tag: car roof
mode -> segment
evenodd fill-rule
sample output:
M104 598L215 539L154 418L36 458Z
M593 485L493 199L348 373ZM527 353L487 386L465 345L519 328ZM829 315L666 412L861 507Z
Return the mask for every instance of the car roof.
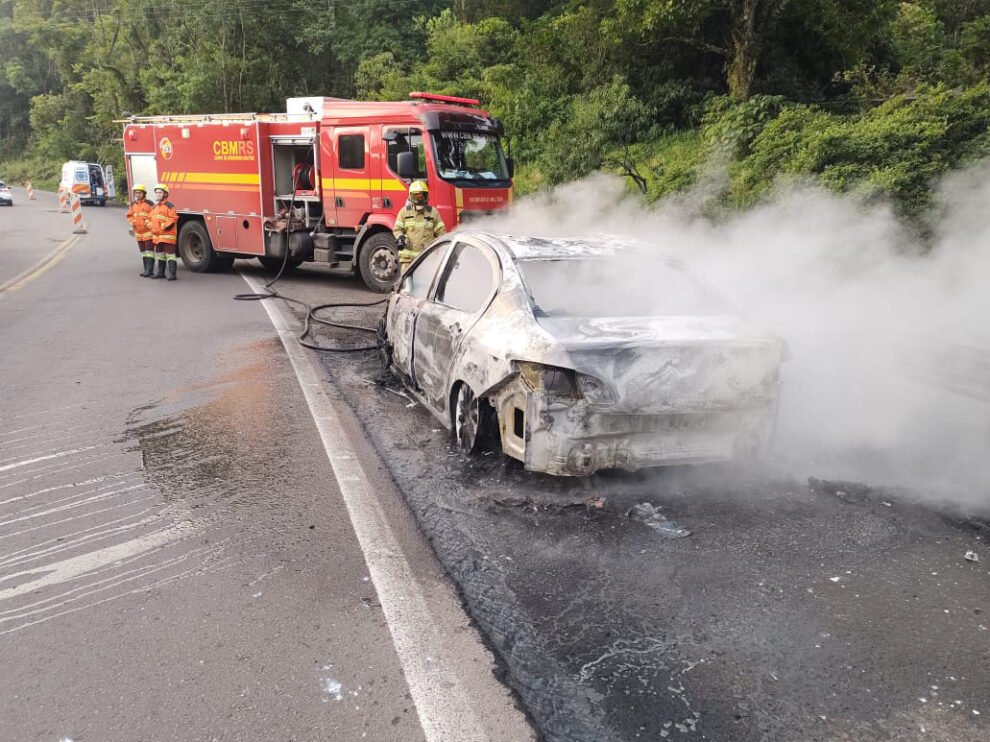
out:
M611 235L591 235L579 237L558 238L526 236L475 231L474 235L493 246L501 246L514 260L547 260L558 259L610 257L619 254L649 254L658 258L670 260L670 257L661 253L654 247L645 243Z

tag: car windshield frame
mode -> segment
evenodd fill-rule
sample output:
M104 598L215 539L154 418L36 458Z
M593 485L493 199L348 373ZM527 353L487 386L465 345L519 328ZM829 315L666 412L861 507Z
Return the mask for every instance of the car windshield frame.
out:
M536 318L586 318L719 316L733 313L727 301L709 286L692 274L679 262L663 256L643 254L617 254L608 256L592 255L516 258L516 264L530 308ZM619 290L611 293L602 290L609 284L588 268L597 264L613 269L616 260L627 262L636 269L635 280L621 281ZM657 275L657 268L670 271L680 282L678 299L695 304L690 311L658 311L669 298L660 293L664 278ZM549 269L552 264L574 267L570 272L556 270L541 275L531 267L539 266L539 270ZM548 305L547 290L558 296L557 305ZM639 308L627 309L634 303L650 305L650 312Z

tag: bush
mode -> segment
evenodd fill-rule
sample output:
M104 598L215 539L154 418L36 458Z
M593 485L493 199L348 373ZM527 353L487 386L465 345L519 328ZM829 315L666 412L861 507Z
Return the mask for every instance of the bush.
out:
M984 83L960 92L937 87L921 91L915 96L898 96L863 114L854 116L836 116L808 106L786 107L776 119L766 125L754 139L749 154L733 167L732 198L739 205L749 205L766 192L781 175L817 176L827 187L839 192L858 190L884 194L894 199L901 213L912 218L920 215L929 204L931 185L941 174L987 154L987 129L990 124L990 85Z

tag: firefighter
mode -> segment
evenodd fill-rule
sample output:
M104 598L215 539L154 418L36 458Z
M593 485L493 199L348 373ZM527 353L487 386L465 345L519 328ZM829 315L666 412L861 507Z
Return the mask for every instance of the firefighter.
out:
M131 226L130 234L135 237L143 262L144 271L139 275L143 277L152 277L155 265L155 257L150 220L152 205L146 198L147 190L143 184L136 184L132 190L133 200L129 207L126 217Z
M428 202L429 193L427 184L419 179L409 186L409 199L404 207L397 215L393 230L399 251L400 275L423 249L435 238L445 233L445 226L438 212Z
M160 183L155 186L156 203L150 213L151 230L153 235L155 259L157 263L155 275L150 276L154 279L176 280L177 258L176 251L178 215L173 203L167 200L168 196L168 187L164 184Z

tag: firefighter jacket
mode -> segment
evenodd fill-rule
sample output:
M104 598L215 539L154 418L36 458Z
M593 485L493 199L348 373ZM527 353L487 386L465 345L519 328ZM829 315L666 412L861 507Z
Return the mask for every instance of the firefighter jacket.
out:
M176 244L178 215L173 203L169 201L163 201L156 204L150 212L151 231L155 243Z
M135 238L139 241L152 240L152 232L150 219L152 210L152 204L146 199L143 200L133 202L130 206L127 213L127 219L133 230Z
M393 231L395 237L405 236L407 243L405 249L400 250L399 257L400 263L408 264L435 238L445 233L445 226L438 212L432 206L427 205L418 209L412 205L407 205L397 215Z

